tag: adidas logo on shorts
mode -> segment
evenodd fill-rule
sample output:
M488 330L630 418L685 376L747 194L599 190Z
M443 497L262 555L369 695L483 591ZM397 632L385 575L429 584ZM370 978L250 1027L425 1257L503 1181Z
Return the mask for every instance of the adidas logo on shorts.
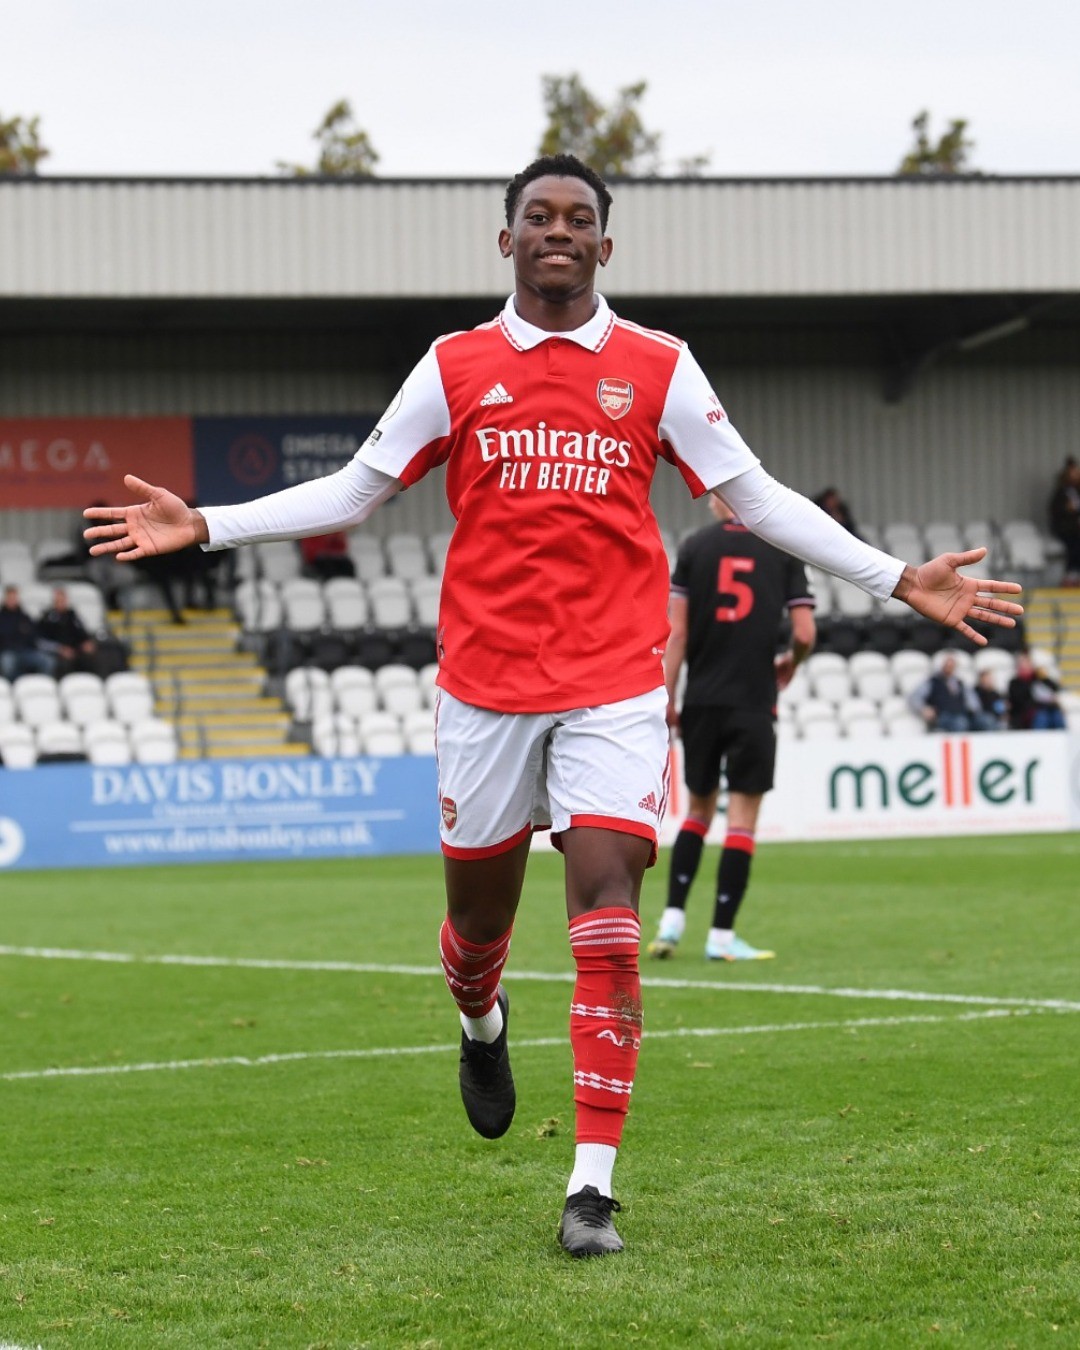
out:
M639 809L647 811L659 817L660 810L654 792L650 791L647 795L640 800L638 804Z
M514 400L500 381L488 391L480 401L480 407L512 403Z

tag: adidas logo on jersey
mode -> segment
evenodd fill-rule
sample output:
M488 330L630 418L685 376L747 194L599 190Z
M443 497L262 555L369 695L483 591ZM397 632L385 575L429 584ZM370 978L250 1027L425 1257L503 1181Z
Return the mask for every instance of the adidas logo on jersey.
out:
M491 388L480 401L480 407L512 403L514 399L500 382Z
M647 795L640 800L638 804L639 809L647 811L659 817L660 809L654 792L650 791Z

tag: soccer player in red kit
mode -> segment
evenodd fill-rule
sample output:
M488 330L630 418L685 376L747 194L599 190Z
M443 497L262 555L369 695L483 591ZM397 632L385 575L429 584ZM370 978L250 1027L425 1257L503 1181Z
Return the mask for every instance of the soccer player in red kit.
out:
M945 555L916 569L874 550L769 476L735 430L685 343L618 318L594 288L596 269L608 265L613 245L606 232L610 195L599 175L570 155L538 159L510 182L498 247L514 268L514 292L499 316L476 329L439 338L422 358L352 462L337 473L240 506L192 509L164 489L128 478L137 506L89 508L91 551L131 562L198 542L210 548L319 534L356 525L397 491L442 464L456 525L446 560L438 632L437 752L447 911L440 938L443 968L463 1026L459 1084L469 1121L486 1138L504 1135L514 1115L515 1095L507 1048L508 999L501 983L534 829L548 827L564 856L570 945L577 970L570 1017L576 1112L576 1150L560 1226L562 1246L575 1257L621 1251L611 1182L642 1038L638 902L644 871L655 860L657 828L666 800L667 735L663 656L667 632L668 566L648 492L658 459L673 463L695 495L718 489L751 529L805 560L849 578L883 600L891 594L982 643L966 620L1012 625L1021 607L996 595L1020 587L958 574L984 552Z

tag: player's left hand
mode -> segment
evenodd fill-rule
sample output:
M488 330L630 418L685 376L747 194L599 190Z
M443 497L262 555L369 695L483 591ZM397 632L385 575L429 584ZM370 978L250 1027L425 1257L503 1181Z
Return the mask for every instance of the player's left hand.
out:
M987 555L984 547L960 553L944 553L917 567L907 565L893 593L918 613L957 630L977 645L986 645L987 638L972 628L967 620L1013 628L1023 611L1023 605L996 597L1004 594L1019 595L1023 588L1017 583L963 576L958 569L976 564Z

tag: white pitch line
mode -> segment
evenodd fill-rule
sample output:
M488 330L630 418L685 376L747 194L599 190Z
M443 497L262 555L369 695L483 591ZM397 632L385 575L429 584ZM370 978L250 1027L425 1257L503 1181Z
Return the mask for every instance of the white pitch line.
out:
M14 1081L123 1075L133 1073L227 1067L253 1068L306 1061L343 1059L366 1060L458 1052L459 1044L449 1043L435 1045L279 1053L254 1057L236 1056L128 1064L57 1067L0 1073L0 1081ZM859 1018L833 1021L780 1023L726 1027L682 1028L645 1032L645 1041L690 1038L710 1038L825 1030L848 1031L873 1028L965 1022L1041 1015L1041 1009L995 1009L948 1015L913 1015L905 1017ZM514 1050L563 1046L569 1043L566 1036L514 1040Z
M0 956L141 965L376 974L443 979L441 967L394 964L261 958L226 957L173 954L146 955L103 951L0 945ZM1080 1012L1080 1002L1066 1000L958 994L913 990L837 987L723 980L701 980L641 976L642 987L815 996L865 1000L939 1003L972 1006L1027 1008L1068 1012ZM576 977L573 971L543 972L508 969L503 977L508 981L531 981L551 983L572 983Z

